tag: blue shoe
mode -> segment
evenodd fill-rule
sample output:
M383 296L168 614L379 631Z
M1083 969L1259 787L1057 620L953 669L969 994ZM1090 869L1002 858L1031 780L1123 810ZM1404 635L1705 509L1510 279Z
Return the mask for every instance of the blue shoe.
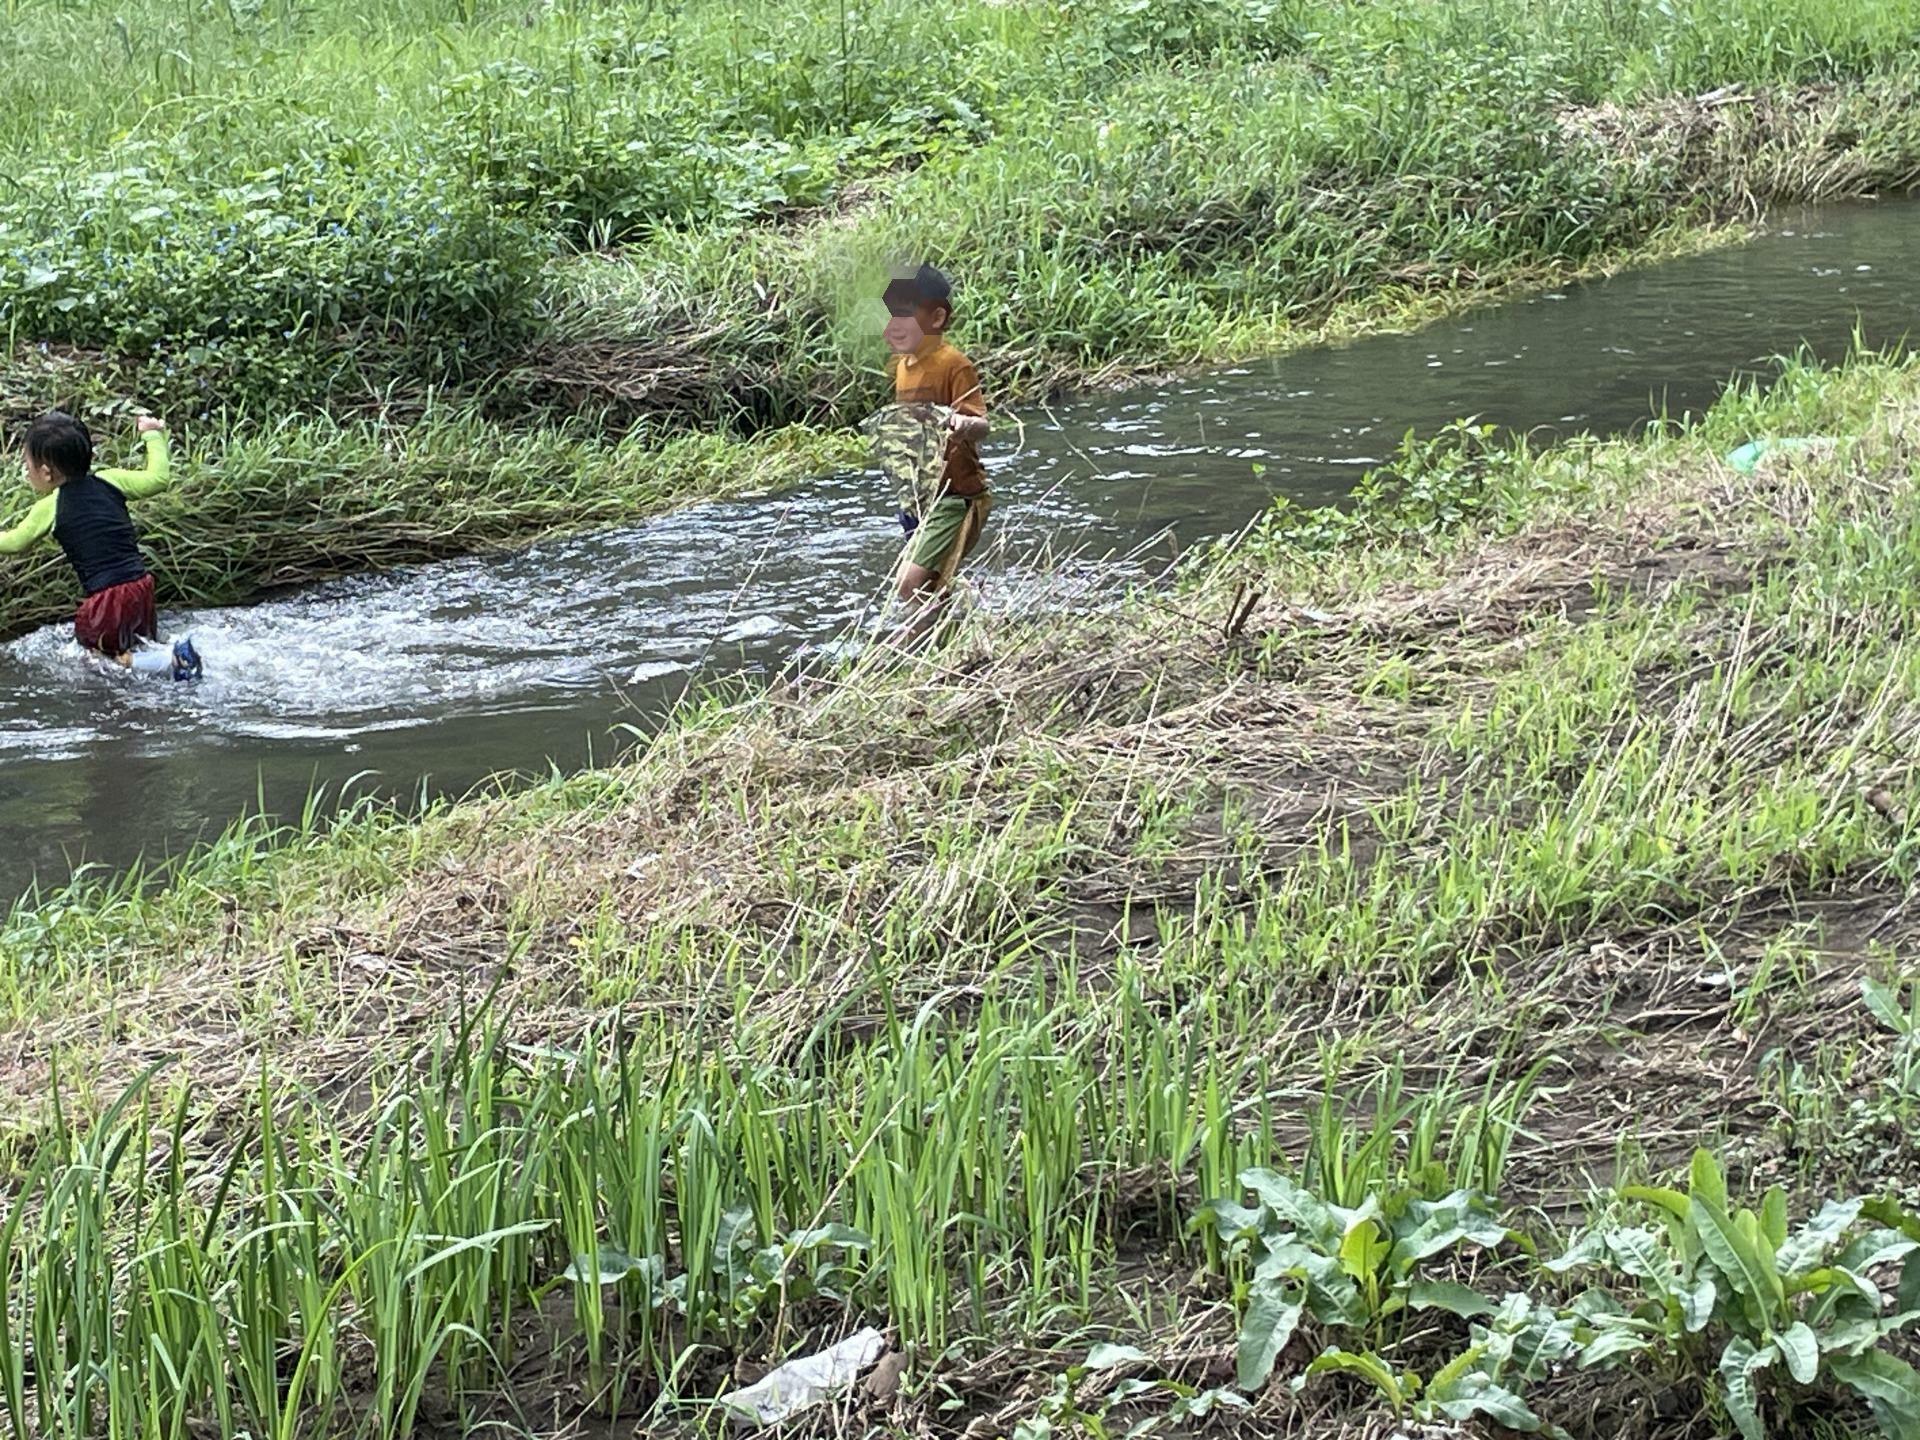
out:
M203 670L202 660L188 636L174 642L172 649L172 678L176 681L196 680L201 678Z

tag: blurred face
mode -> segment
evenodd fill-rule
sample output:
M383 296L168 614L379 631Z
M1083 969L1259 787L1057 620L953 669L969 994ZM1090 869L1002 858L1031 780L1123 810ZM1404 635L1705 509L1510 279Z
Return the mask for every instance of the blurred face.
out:
M891 352L895 354L907 354L916 349L925 336L915 312L902 313L891 312L884 330L884 337Z
M890 350L896 354L908 354L916 351L928 335L937 334L945 326L946 306L921 304L909 313L891 313L883 334Z
M58 486L58 477L49 465L35 463L31 456L23 453L23 474L30 487L38 494L45 495Z

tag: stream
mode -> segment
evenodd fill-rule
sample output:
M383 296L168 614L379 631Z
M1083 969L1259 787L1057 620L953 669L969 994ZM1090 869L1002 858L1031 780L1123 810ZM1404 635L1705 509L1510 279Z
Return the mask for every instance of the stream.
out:
M251 811L297 816L309 793L459 794L493 773L575 768L618 750L616 725L646 723L699 680L778 664L802 643L826 643L869 615L901 543L885 486L875 475L842 473L776 495L708 503L629 527L539 542L522 550L322 583L256 606L163 613L163 630L192 632L208 667L197 686L133 681L83 660L62 623L7 644L0 700L0 902L64 879L80 862L116 867L175 854ZM1465 414L1542 436L1625 432L1661 413L1701 412L1735 374L1767 374L1775 357L1806 345L1825 360L1844 355L1858 326L1873 347L1903 343L1920 324L1920 201L1783 214L1753 243L1474 311L1411 334L1385 335L998 418L985 452L998 503L968 575L985 606L1066 605L1161 570L1175 552L1240 528L1278 493L1309 503L1337 500L1411 430L1426 434Z

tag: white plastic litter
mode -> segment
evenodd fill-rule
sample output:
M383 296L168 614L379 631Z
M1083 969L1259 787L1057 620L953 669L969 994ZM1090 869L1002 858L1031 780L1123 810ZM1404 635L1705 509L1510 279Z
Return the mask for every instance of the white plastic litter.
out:
M722 1403L740 1418L763 1425L777 1423L851 1385L865 1369L877 1362L887 1347L879 1330L868 1327L818 1353L784 1363L757 1382L723 1398Z

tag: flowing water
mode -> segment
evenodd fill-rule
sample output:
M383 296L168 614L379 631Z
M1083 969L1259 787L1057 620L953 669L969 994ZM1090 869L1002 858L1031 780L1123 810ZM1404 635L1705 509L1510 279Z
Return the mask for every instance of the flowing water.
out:
M877 476L833 475L780 495L706 504L633 527L539 543L518 552L325 583L258 606L166 614L168 632L192 629L209 671L198 686L143 682L90 665L56 626L6 645L0 698L0 900L88 861L114 866L175 853L253 809L294 815L315 786L402 795L461 791L494 772L573 767L615 751L617 726L656 716L695 679L778 663L801 643L829 641L866 615L901 541ZM1240 528L1278 492L1311 503L1339 498L1411 430L1427 433L1464 414L1547 434L1624 431L1656 415L1703 410L1733 374L1767 372L1772 358L1806 344L1826 359L1844 354L1857 326L1873 346L1902 343L1920 320L1920 202L1783 216L1754 244L1484 309L1409 335L1380 336L1003 419L986 455L997 496L989 547L970 572L984 605L1062 603L1165 562L1170 552Z

